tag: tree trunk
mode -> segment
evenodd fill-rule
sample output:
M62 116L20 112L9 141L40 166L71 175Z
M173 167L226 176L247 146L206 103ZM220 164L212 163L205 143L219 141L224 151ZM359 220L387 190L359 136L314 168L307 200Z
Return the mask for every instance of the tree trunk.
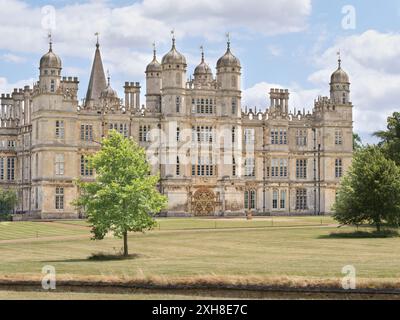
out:
M125 231L123 236L124 238L124 255L126 258L129 254L128 249L128 235L127 231Z
M380 222L377 222L376 225L377 231L378 233L381 232L381 226Z

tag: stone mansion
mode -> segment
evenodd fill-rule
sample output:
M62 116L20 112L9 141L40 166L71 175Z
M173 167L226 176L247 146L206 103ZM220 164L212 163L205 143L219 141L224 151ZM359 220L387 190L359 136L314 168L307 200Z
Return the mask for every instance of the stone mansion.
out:
M81 103L78 98L79 80L75 77L62 77L62 60L54 52L51 42L49 51L41 58L39 80L34 84L1 96L0 127L0 183L2 188L12 188L17 191L19 202L14 215L15 219L42 219L77 218L85 216L70 203L77 197L79 191L74 181L79 178L91 182L96 174L88 166L87 156L99 150L101 140L111 130L116 130L126 137L131 137L146 149L154 174L161 174L160 191L168 196L169 204L163 215L174 216L238 216L250 211L258 215L311 215L331 213L340 179L352 163L353 139L352 104L350 100L350 81L339 60L339 66L330 79L330 97L317 97L312 112L289 109L289 90L271 89L268 108L249 109L241 106L241 62L233 55L229 41L226 52L218 61L215 75L202 54L200 64L195 68L193 76L188 80L186 58L179 52L173 38L171 50L159 62L154 49L154 57L146 69L146 104L140 103L141 87L138 82L125 82L125 97L121 99L111 85L104 72L99 43L97 43L86 99Z

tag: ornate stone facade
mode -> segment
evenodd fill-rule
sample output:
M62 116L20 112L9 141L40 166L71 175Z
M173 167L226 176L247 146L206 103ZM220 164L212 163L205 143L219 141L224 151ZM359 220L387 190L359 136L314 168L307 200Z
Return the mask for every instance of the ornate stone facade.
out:
M2 187L14 188L18 191L19 204L15 214L16 219L78 218L84 215L70 204L77 196L79 191L74 183L77 178L92 180L95 173L87 165L86 156L99 150L101 139L112 129L135 139L146 149L155 174L161 173L160 191L168 196L170 206L163 214L172 216L243 215L250 210L259 215L288 215L329 214L342 176L351 164L353 148L352 143L352 105L350 101L350 81L340 65L331 77L330 97L319 97L312 112L289 110L289 90L271 89L268 110L241 108L241 63L232 53L229 41L226 53L218 60L215 78L202 53L200 65L195 69L193 79L187 80L187 59L177 50L174 38L172 47L159 64L155 51L153 61L146 67L146 106L140 103L140 83L129 82L125 84L125 99L121 100L105 77L100 51L100 47L97 42L90 82L85 101L81 105L78 100L78 78L61 77L62 61L53 51L51 43L49 52L41 58L39 81L31 88L15 89L13 93L1 95L1 126L0 183Z

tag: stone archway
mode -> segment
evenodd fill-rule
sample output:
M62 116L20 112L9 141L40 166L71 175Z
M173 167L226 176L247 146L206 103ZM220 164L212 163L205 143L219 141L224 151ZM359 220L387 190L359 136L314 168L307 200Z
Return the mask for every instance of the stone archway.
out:
M212 190L205 188L201 188L203 189L200 189L194 194L192 207L193 213L196 216L212 216L215 214L216 204L216 196Z

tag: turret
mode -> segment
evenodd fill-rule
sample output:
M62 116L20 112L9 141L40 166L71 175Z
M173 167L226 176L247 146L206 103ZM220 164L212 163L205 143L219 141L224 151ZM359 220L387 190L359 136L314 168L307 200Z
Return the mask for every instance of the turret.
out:
M186 75L187 67L186 58L176 50L175 38L173 35L171 50L162 58L162 89L163 99L161 111L165 114L170 115L181 115L186 113L185 106Z
M54 94L59 93L59 90L61 82L61 77L62 63L60 57L53 53L52 42L50 38L49 47L49 51L41 58L40 63L40 71L39 86L42 93L49 93Z
M162 77L162 68L161 64L157 60L155 44L154 43L153 59L146 69L146 103L147 107L150 111L159 112L161 108L161 99Z
M341 68L341 59L339 56L338 65L338 69L332 74L331 78L330 87L330 91L331 101L336 104L341 104L345 105L350 103L350 83L348 74Z
M223 110L223 114L232 116L237 117L241 117L241 64L238 58L237 58L231 53L230 39L228 38L227 46L227 50L225 54L218 60L217 65L217 81L218 85L222 92L223 96L223 101L222 105L225 105L225 110Z

